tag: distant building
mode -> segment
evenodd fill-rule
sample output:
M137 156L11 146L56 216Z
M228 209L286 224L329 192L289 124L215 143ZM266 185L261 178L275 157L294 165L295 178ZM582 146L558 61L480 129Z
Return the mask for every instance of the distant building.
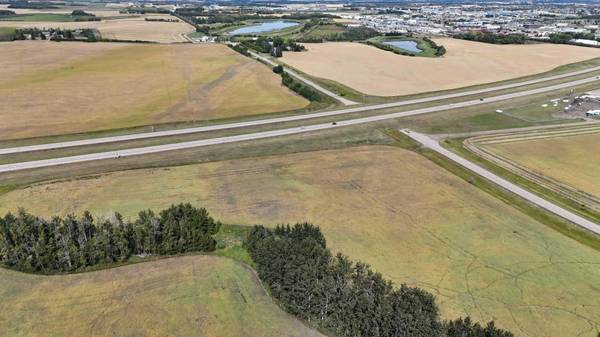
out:
M586 117L593 118L600 118L600 110L591 110L587 112L586 113Z

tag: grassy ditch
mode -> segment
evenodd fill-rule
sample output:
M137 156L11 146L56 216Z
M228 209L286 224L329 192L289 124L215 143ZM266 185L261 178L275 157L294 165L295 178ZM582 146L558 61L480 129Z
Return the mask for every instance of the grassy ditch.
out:
M576 226L565 220L542 209L503 189L442 156L436 152L422 147L412 139L395 130L388 129L384 132L394 139L398 146L419 153L455 175L502 201L514 207L529 216L564 235L600 252L600 239L595 235ZM551 192L544 189L537 185L517 176L478 157L463 148L461 140L456 139L442 142L445 147L478 164L490 170L496 174L538 194L549 200L589 218L594 221L599 222L600 218L597 214L592 214L573 207L567 200L562 200Z

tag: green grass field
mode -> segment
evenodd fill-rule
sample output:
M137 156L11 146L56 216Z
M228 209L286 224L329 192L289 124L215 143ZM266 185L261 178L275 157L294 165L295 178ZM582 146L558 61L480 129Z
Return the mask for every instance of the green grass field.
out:
M334 24L323 24L321 25L317 25L311 29L306 32L297 34L296 38L313 39L328 39L329 37L341 34L345 32L345 28Z
M0 327L0 336L6 337L29 336L219 336L237 337L246 336L322 336L278 308L265 291L253 271L236 261L224 257L195 255L149 261L110 269L79 274L48 276L26 274L0 268Z
M473 319L485 321L495 319L498 325L510 329L518 336L575 336L595 337L600 325L600 309L595 300L600 294L600 276L598 252L560 234L442 169L418 154L394 147L372 146L253 159L234 160L187 166L115 172L86 178L45 183L9 192L0 197L0 213L22 206L35 213L44 215L61 214L91 209L100 216L113 211L123 212L127 217L144 208L160 209L174 202L185 201L207 207L213 216L232 224L274 224L310 221L321 226L331 248L368 263L398 284L405 283L422 287L436 294L445 316L471 315Z
M13 38L16 32L16 30L15 28L7 27L0 27L0 41L11 41Z

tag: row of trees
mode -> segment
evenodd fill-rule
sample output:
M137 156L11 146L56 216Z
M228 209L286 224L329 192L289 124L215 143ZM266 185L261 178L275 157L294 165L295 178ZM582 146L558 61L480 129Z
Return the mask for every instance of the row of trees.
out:
M218 232L221 224L213 220L204 208L196 208L189 204L174 205L157 214L150 210L140 212L136 220L125 222L120 214L115 214L114 219L94 219L89 212L85 212L82 217L69 216L63 217L55 217L50 220L37 217L21 209L16 215L10 213L0 219L0 262L11 268L23 271L47 273L78 271L99 264L109 264L121 261L126 261L133 255L143 255L150 254L165 255L196 251L214 251L217 241L211 236Z
M553 43L564 44L570 44L571 40L578 39L592 40L596 41L600 41L600 39L597 39L593 33L554 33L549 35L549 42Z
M51 2L39 1L32 1L32 2L24 0L25 1L14 1L9 3L8 8L21 9L55 9L59 8L57 5Z
M95 42L103 40L98 30L90 28L78 29L59 29L51 28L42 30L34 27L35 28L21 28L17 29L12 37L12 40L25 40L29 39L34 40L45 40L49 39L53 41L74 41Z
M527 39L524 34L498 34L490 32L467 32L465 33L457 34L453 35L454 38L467 40L472 41L482 42L496 44L525 44Z
M329 99L317 91L311 87L295 79L291 76L285 72L284 73L282 68L282 72L280 74L282 78L282 84L310 101L323 102Z
M492 321L485 327L474 323L468 318L451 321L441 321L438 308L433 295L419 288L403 285L399 288L394 288L391 282L372 270L368 265L359 262L355 263L340 254L333 256L327 247L325 239L318 227L305 223L292 226L279 226L272 230L257 225L251 230L245 244L256 265L260 278L269 288L271 293L280 303L285 310L317 326L332 332L338 336L358 337L362 336L377 337L393 336L398 337L514 337L511 333L495 327Z
M427 37L423 37L422 39L430 45L435 51L434 55L440 57L438 56L443 56L446 52L445 46L436 44L435 41L434 41Z

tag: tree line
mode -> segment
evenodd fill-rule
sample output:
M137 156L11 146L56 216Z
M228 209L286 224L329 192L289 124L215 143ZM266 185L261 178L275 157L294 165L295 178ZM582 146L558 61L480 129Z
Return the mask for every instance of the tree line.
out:
M132 255L168 255L196 251L210 252L216 249L216 242L212 235L217 233L221 224L213 219L204 208L196 208L188 203L171 206L157 214L150 210L142 211L134 221L124 221L121 215L117 213L112 219L95 219L87 211L80 217L69 215L65 217L54 217L49 220L35 216L21 209L15 214L9 213L0 218L0 262L10 268L30 272L50 273L79 271L92 266L127 261Z
M273 56L278 57L282 56L283 51L291 51L295 52L304 51L307 49L302 45L298 44L295 40L291 39L284 39L281 37L277 36L273 38L260 36L254 40L245 40L240 43L246 47L255 50L262 53L269 53Z
M482 42L494 44L525 44L528 38L523 34L498 34L490 32L466 32L462 33L453 35L454 38L467 40L472 41Z
M280 74L282 78L282 84L307 99L311 101L322 102L328 101L330 99L311 87L295 79L290 75L281 69ZM277 73L279 69L272 69Z
M484 326L472 322L469 317L448 321L441 321L438 307L433 295L419 288L402 285L398 288L394 288L391 282L362 262L355 262L340 254L333 256L326 245L326 241L319 228L307 223L291 226L278 226L274 229L268 229L262 226L254 226L248 236L245 245L256 266L260 278L268 287L271 293L285 310L305 320L338 336L357 337L363 336L380 337L514 337L512 333L498 328L491 322Z
M600 39L596 37L594 33L573 33L567 32L565 33L554 33L549 35L549 42L559 44L572 44L571 40L578 39L583 39L587 40L600 41Z

